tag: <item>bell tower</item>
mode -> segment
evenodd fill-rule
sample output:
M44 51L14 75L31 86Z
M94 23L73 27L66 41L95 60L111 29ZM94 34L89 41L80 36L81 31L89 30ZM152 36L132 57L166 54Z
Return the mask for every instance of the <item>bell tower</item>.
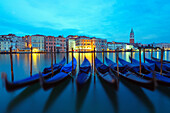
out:
M132 27L130 34L130 43L134 43L134 32Z

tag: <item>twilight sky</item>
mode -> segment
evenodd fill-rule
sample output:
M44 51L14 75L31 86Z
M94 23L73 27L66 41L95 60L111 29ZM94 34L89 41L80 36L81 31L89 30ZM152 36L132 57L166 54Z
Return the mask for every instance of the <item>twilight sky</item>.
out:
M114 41L129 42L129 34L132 27L133 27L135 35L135 42L147 43L158 42L170 42L170 0L107 0L0 0L0 34L4 34L13 33L20 36L29 34L30 35L35 34L52 35L56 36L61 35L67 36L68 35L79 35L94 36L100 38L104 38L110 41Z

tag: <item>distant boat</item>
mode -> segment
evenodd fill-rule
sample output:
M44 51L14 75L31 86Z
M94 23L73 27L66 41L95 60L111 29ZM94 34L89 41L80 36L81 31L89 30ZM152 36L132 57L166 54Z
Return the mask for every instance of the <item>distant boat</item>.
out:
M154 62L148 63L141 63L142 66L145 66L145 69L147 66L148 69L152 71L157 71L155 72L160 73L160 65L162 64L156 65L155 60ZM163 71L162 75L166 77L169 77L170 79L170 72L168 72L164 66L163 64L162 73ZM132 65L134 63L138 65L139 65L139 61L135 59L134 59L129 56L130 61L132 58ZM149 59L148 58L148 60L149 60ZM154 65L156 66L153 66Z
M95 60L95 65L96 71L98 75L99 79L103 80L104 81L115 88L115 90L118 90L119 86L119 82L117 76L116 78L115 74L113 74L109 68L109 67L104 64L96 57Z
M153 91L156 89L157 83L156 85L156 81L155 79L151 80L147 80L142 78L142 77L137 76L136 74L131 72L125 69L128 67L120 65L119 66L119 73L120 77L134 84L145 88ZM107 65L108 65L115 74L117 73L117 64L112 61L106 57L105 57Z
M70 75L72 71L72 63L73 61L73 71L75 71L77 64L77 62L75 58L72 59L74 60L64 66L62 68L59 73L54 76L51 78L47 80L44 80L43 76L40 74L39 73L40 77L40 83L43 89L46 90L50 89L50 88L54 87L58 84L66 79L69 79Z
M82 88L80 87L83 87L91 77L91 65L87 58L85 57L83 62L80 67L79 72L77 76L76 82L77 84L77 88L80 89Z
M168 63L165 64L165 62L162 66L162 72L168 74L166 75L170 76L170 64ZM147 58L144 59L149 63L155 63L157 69L160 73L161 66L161 63L153 60L151 60Z
M39 82L39 74L36 74L32 76L18 81L10 82L7 80L7 78L6 74L2 73L2 79L6 80L5 81L5 84L6 90L10 92L10 91L14 91L15 90L20 89L22 88L33 84ZM54 67L53 73L55 74L59 72L64 65L66 61L65 56L62 61L57 64L52 65L54 66L53 69ZM43 78L47 79L47 78L51 77L52 73L51 71L51 67L47 67L49 68L45 68L42 74Z
M152 57L152 59L158 62L161 62L161 60L154 57ZM166 60L163 60L163 63L170 63L170 61Z
M153 78L153 74L155 74L158 85L162 85L170 87L170 78L166 77L163 76L158 73L156 73L152 71L149 72L151 73L145 74L143 73L139 74L139 64L136 64L132 63L131 65L131 63L124 60L120 58L119 57L119 62L124 66L129 67L127 69L132 72L133 72L139 76L149 80L152 80Z

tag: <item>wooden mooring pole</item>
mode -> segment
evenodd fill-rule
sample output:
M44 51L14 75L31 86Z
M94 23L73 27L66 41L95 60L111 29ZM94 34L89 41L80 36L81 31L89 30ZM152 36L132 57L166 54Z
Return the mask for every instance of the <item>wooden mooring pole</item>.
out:
M14 77L13 68L13 64L12 51L12 47L10 47L10 55L11 67L11 73L12 83L14 81Z
M67 65L68 63L68 59L69 61L68 55L69 57L68 53L69 54L68 44L68 40L66 43L67 43L66 56L67 54Z
M56 47L54 47L54 59L56 65Z
M102 49L103 57L103 65L104 63L104 49Z
M52 74L52 78L54 74L53 71L53 57L52 46L51 49L51 64Z
M143 49L143 54L144 62L145 64L145 46Z
M30 63L30 76L32 76L32 46L31 48L31 56L30 60L31 58Z
M79 70L80 68L80 48L79 50Z
M141 47L139 47L139 55L140 67L140 75L141 73Z
M119 66L118 62L119 54L119 50L117 48L116 57L117 69L117 75L119 78Z
M151 59L152 61L153 53L153 43L152 45L151 55Z
M160 73L162 76L162 69L163 63L163 59L164 47L161 49L161 66Z
M133 53L133 49L131 47L131 62L132 64Z
M94 77L95 75L95 46L94 48Z
M73 74L74 67L73 56L74 58L73 53L73 47L72 49L72 76Z
M91 63L92 67L91 68L91 74L93 71L93 52L91 52L92 54L91 55L92 59Z

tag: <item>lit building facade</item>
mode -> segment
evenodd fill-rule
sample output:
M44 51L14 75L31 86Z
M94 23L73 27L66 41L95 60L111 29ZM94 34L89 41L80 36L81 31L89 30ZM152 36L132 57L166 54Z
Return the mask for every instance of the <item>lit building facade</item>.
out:
M47 36L41 35L36 34L38 35L33 35L30 37L29 38L29 47L31 47L32 45L33 51L34 52L41 52L45 51L45 37Z
M76 43L75 38L69 38L68 41L68 51L72 51L72 47L74 51L76 48L77 50L76 46Z
M113 45L114 50L118 49L123 51L126 50L130 50L132 48L133 49L134 48L133 44L120 42L113 42L114 46Z
M106 39L102 39L93 37L92 38L84 36L80 36L77 38L69 38L69 50L70 52L72 47L75 51L79 51L77 50L81 49L79 50L85 52L90 51L94 51L94 46L95 48L95 50L98 51L102 51L104 49L106 52L107 48L107 41Z
M76 43L75 41L76 45L75 49L78 50L80 49L80 51L91 51L92 47L92 41L89 37L83 36L81 36L75 39Z
M104 49L105 52L107 49L107 40L106 39L102 39L93 37L92 39L91 37L92 43L92 48L94 49L95 46L95 50L98 51L102 51Z
M74 51L76 48L77 50L76 43L76 39L79 37L76 35L70 35L66 37L66 42L67 40L66 44L66 48L68 48L68 51L72 51L72 47Z

